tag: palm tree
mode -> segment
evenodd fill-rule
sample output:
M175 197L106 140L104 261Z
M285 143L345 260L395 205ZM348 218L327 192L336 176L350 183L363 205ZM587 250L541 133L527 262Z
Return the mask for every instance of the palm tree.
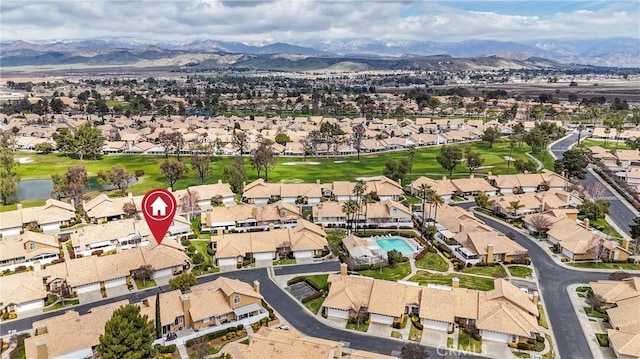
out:
M422 219L421 224L424 228L425 224L425 207L429 192L431 190L430 186L425 183L424 183L419 186L418 192L418 196L422 199Z
M509 206L506 208L510 211L512 211L514 217L518 216L517 215L517 210L525 207L523 203L522 205L519 200L517 200L509 202Z
M429 200L431 204L435 206L435 211L434 215L433 222L437 222L437 214L438 206L444 204L444 199L434 190L432 188L429 194L430 199Z
M364 216L364 224L366 225L367 220L368 204L374 203L376 202L377 194L374 192L370 192L365 194L362 198L362 203L363 203L365 207Z
M342 210L342 211L346 216L347 223L347 227L348 228L350 233L350 219L353 219L354 215L358 212L358 205L357 201L353 200L348 200L343 203Z
M362 197L366 190L367 185L364 181L360 180L358 180L355 184L352 191L353 193L356 197L356 202L358 206L358 210L357 212L358 216L361 213L362 205ZM356 232L358 227L358 225L357 227L358 221L358 217L357 216L355 222Z
M512 138L509 143L510 149L509 155L507 159L507 175L509 172L509 166L511 161L513 148L514 148L516 144L516 140L513 138Z
M581 122L577 128L578 131L578 135L579 133L577 142L579 145L581 138L581 134L585 129L585 127Z
M604 131L606 135L605 137L604 146L606 148L608 138L611 131L611 126L610 128L608 124Z

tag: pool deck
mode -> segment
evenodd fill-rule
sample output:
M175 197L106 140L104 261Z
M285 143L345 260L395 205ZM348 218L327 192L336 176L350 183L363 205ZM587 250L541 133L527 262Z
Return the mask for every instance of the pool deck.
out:
M383 240L400 240L404 242L411 251L412 252L407 253L404 248L400 249L393 246L390 246L389 250L395 249L399 251L404 255L412 258L423 249L421 245L409 238L398 236L375 236L366 238L368 243L369 249L370 250L375 253L377 252L381 254L386 257L386 252L377 242ZM416 248L415 250L412 248Z

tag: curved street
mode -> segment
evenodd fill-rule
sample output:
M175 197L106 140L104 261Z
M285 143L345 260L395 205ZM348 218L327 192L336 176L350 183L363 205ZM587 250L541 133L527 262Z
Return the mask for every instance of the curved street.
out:
M629 226L638 213L629 208L629 204L625 200L614 193L607 187L604 193L604 198L611 204L610 209L610 218L617 226L621 230L626 234L630 236L630 231ZM578 133L576 132L554 144L550 148L551 152L558 157L562 157L563 153L570 148L570 146L576 143L578 139ZM585 185L600 182L606 185L606 183L590 171L587 171L587 178L581 182ZM583 131L583 139L585 134Z

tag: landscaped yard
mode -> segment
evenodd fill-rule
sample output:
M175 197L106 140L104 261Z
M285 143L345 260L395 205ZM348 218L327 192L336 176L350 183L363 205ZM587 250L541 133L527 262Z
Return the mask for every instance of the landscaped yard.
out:
M422 285L426 285L428 283L451 286L452 280L455 277L459 278L460 282L460 287L465 288L481 290L486 291L494 289L493 279L489 278L470 276L459 274L442 275L429 273L424 271L418 271L416 275L410 278L409 281L417 282Z
M547 152L544 153L540 152L541 153L531 153L531 155L543 163L545 169L547 169L553 171L554 169L554 165L555 161L549 153ZM527 159L529 159L530 160L531 159L527 157ZM512 173L516 172L512 170L514 172L510 172Z
M591 225L595 228L600 230L607 235L617 238L622 238L622 235L618 232L603 218L599 218L591 223Z
M539 325L546 329L549 329L546 316L544 309L544 307L540 304L538 304L539 315L538 322Z
M318 288L323 289L326 291L328 288L328 281L327 283L328 278L328 274L322 274L318 275L308 275L304 277L311 282L313 282Z
M605 145L604 139L601 140L599 139L588 138L580 141L587 148L594 146L599 146L609 150L612 150L616 148L616 140L607 140ZM617 144L617 149L629 149L628 145L624 141L620 140ZM611 131L615 134L615 129Z
M368 330L368 326L369 326L366 322L366 320L362 319L360 325L359 325L356 323L347 323L346 328L346 329L355 330L363 332L365 332Z
M391 333L391 337L393 338L402 339L402 335L401 333L396 331L392 331Z
M285 265L296 264L296 260L291 258L282 258L276 261L273 261L273 265Z
M608 319L608 315L603 310L602 312L598 311L591 307L584 307L583 309L588 316L595 318Z
M420 259L415 262L416 267L423 269L438 271L443 272L447 271L448 267L448 263L437 253L428 252L424 257Z
M599 344L602 347L609 347L609 339L607 334L599 333L597 333L595 334Z
M422 333L423 333L422 330L417 329L414 325L411 325L409 333L409 340L419 342L421 341Z
M463 330L459 330L458 341L458 349L478 353L482 353L482 341L476 340L470 336L465 332Z
M586 297L586 293L591 289L589 286L582 286L577 288L576 289L577 295L582 298L584 298Z
M136 286L139 290L142 289L153 287L154 287L158 284L153 280L148 279L143 282L143 280L141 279L135 279Z
M32 207L41 206L45 204L46 199L38 199L34 200L26 200L20 201L24 208ZM0 212L16 210L17 208L17 203L11 203L13 204L8 204L6 205L0 204Z
M498 265L492 266L480 266L466 267L461 271L464 273L482 275L494 277L499 277L501 278L506 277L506 272L502 266Z
M371 277L377 279L382 279L386 280L395 281L399 280L405 277L411 273L410 264L407 262L395 265L397 267L384 267L381 269L364 270L359 272L361 275Z
M543 355L543 359L555 359L553 340L553 339L550 334L545 334L546 342L547 342L550 349L547 353Z
M65 300L64 306L61 302L55 304L50 307L44 308L42 312L46 312L55 310L67 307L74 305L78 305L80 303L78 299L73 299L69 300Z
M596 264L595 262L574 262L569 264L572 266L581 268L600 269L614 269L619 270L617 269L624 270L640 270L640 265L635 265L632 263L608 263L600 262Z
M515 277L524 278L531 276L533 270L529 267L521 266L509 266L508 269L511 275Z
M528 353L517 351L512 353L514 354L513 355L519 358L527 359L532 357L531 356L529 353Z
M319 297L321 298L316 298L304 303L305 307L309 309L312 313L317 314L322 306L322 302L323 303L325 298L323 297Z

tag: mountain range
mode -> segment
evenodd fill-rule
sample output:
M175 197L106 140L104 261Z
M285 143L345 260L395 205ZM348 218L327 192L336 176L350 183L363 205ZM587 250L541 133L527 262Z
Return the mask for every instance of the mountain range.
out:
M640 67L640 40L632 38L616 38L592 40L552 40L532 42L513 42L486 40L472 40L457 42L413 41L386 41L363 38L339 40L316 40L296 41L288 43L278 42L251 44L206 39L186 42L171 41L147 41L130 38L106 38L28 42L26 41L0 41L0 63L2 67L85 64L99 66L125 66L129 65L150 66L198 66L204 63L208 66L225 66L270 69L320 69L324 66L330 67L343 62L365 64L357 67L376 68L372 63L383 61L392 62L406 62L416 58L448 55L452 58L503 58L502 64L508 68L532 66L532 57L539 65L539 58L546 59L545 66L557 67L566 64L578 64L611 67ZM275 61L281 64L270 64Z

